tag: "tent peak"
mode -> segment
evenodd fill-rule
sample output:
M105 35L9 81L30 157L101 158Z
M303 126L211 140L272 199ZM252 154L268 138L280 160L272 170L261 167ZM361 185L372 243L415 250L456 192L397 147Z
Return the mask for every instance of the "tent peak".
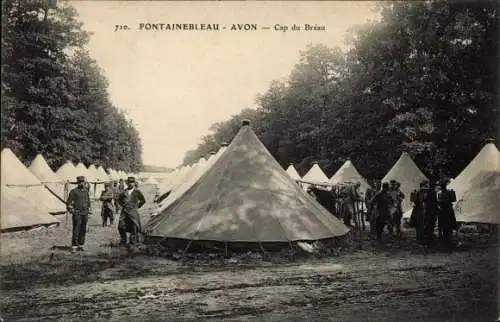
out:
M493 138L488 138L486 139L485 140L485 144L494 143L495 143L496 140Z
M251 120L245 119L241 122L242 127L245 126L250 126L251 122L249 121Z

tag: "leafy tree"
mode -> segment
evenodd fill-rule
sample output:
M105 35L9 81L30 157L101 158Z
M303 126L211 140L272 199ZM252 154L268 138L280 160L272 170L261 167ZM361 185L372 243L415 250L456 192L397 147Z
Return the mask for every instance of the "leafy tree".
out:
M87 165L94 164L130 171L138 171L141 167L141 145L138 133L133 126L119 110L111 104L107 91L108 84L96 62L90 58L84 47L88 41L90 34L81 29L82 25L78 20L76 10L65 1L51 1L41 0L29 1L14 0L2 2L2 132L1 147L10 147L27 165L38 153L42 153L54 170L67 160L83 162Z
M459 2L426 1L422 2L381 2L377 9L382 19L352 29L349 39L349 49L344 52L321 45L307 47L286 83L274 82L266 92L256 98L259 106L253 113L255 131L271 152L284 167L293 161L302 175L310 168L312 161L318 161L328 174L333 174L347 158L351 159L364 177L381 179L405 149L409 152L424 172L434 179L442 175L455 176L474 156L484 143L485 138L495 136L498 130L497 73L499 31L498 5L495 1ZM195 160L206 146L236 133L243 115L238 115L225 122L217 123L197 149L190 152L190 157Z

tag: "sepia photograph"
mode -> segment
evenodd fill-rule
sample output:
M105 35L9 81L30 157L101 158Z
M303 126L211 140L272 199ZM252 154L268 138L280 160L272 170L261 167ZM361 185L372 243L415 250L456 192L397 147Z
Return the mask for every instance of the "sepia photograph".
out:
M198 321L487 322L500 321L500 258L499 239L500 209L500 14L497 0L353 1L228 1L4 0L2 6L0 281L0 321Z

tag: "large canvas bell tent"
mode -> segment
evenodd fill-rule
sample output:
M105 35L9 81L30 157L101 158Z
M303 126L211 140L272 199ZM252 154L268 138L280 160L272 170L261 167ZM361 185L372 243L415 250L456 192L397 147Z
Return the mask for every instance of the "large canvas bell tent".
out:
M53 216L37 207L36 207L25 198L21 196L16 195L12 190L2 186L1 199L0 228L1 232L5 232L21 230L26 230L40 226L46 226L57 225L61 222Z
M400 189L405 195L405 197L402 203L403 212L405 212L405 217L407 217L412 213L408 212L412 209L412 204L410 200L410 196L413 191L420 187L420 183L429 180L418 167L407 152L403 152L400 157L394 165L388 172L382 180L383 184L385 182L389 183L392 180L396 180L401 184Z
M365 178L361 176L350 160L347 160L332 177L330 180L330 183L335 184L358 183L361 185L359 189L362 194L365 194L367 190L370 186Z
M469 188L456 203L454 207L457 221L477 223L496 224L500 224L500 171L481 171L471 180Z
M149 236L187 240L202 240L207 241L256 243L275 242L312 241L331 238L344 235L350 230L302 190L289 176L258 139L246 121L231 144L212 167L187 191L171 205L151 220L145 227L145 231Z
M27 169L23 163L18 159L10 149L6 148L1 151L1 175L2 193L8 190L11 194L11 195L21 197L38 209L43 212L56 214L65 212L66 208L64 203L47 190L37 177Z
M47 189L61 200L64 201L65 199L65 180L61 179L54 173L40 153L35 158L30 165L28 169L44 184Z

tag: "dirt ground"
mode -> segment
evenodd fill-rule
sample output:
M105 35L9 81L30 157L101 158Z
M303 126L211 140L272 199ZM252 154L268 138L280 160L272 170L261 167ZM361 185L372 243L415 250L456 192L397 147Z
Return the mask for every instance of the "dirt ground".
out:
M376 245L365 233L355 247L340 250L338 255L325 258L305 258L284 261L268 260L256 257L252 260L172 260L140 250L130 250L113 246L119 240L116 227L101 227L97 206L90 221L85 252L71 254L68 249L71 225L63 223L60 227L24 232L1 234L1 314L5 321L247 321L495 321L498 317L498 242L469 242L463 247L451 253L435 249L424 250L414 244L411 232L405 232L406 238L403 242L388 240L386 246Z

